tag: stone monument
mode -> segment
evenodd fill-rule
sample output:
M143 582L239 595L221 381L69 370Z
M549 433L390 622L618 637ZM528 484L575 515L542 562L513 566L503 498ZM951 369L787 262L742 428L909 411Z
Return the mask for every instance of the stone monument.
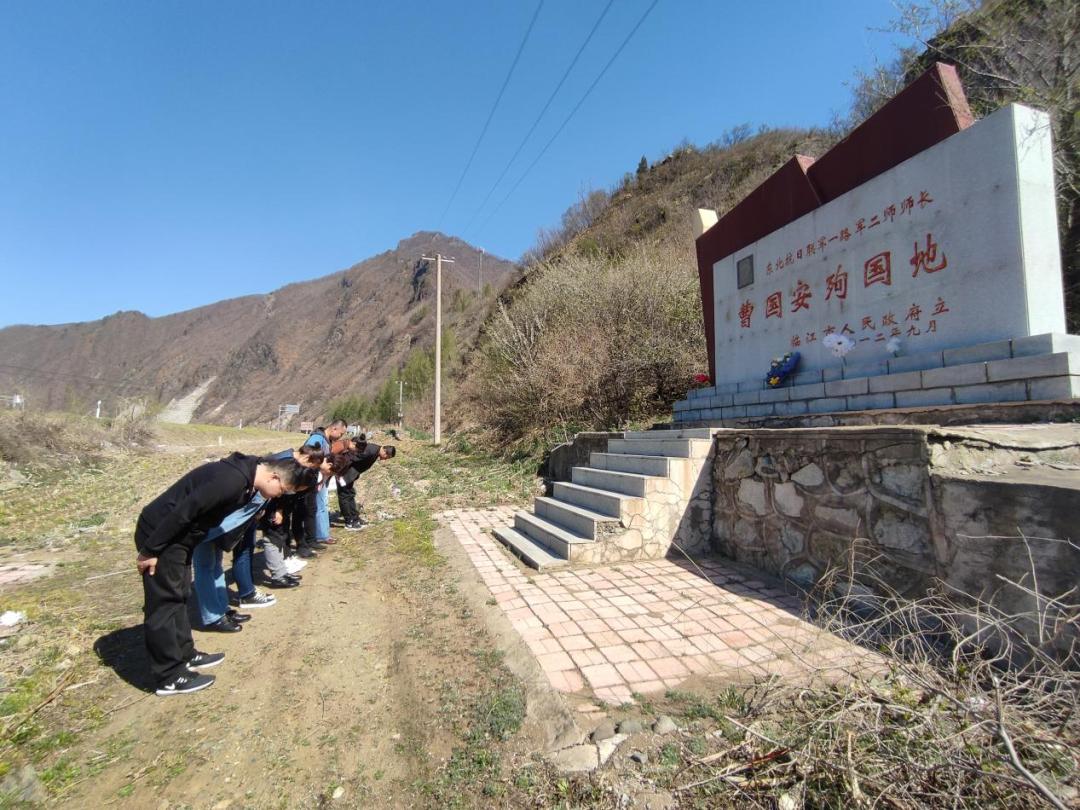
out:
M697 390L674 407L676 423L736 424L743 420L869 410L1080 398L1080 336L1066 335L1049 121L1045 113L1012 104L977 122L973 119L953 67L935 65L819 160L797 155L731 211L707 228L710 212L703 212L697 252L713 386ZM766 375L774 359L799 353L795 372L770 385Z

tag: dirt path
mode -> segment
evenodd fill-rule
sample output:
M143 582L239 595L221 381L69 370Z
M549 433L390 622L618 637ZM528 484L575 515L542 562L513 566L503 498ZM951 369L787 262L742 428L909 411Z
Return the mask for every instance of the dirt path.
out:
M117 678L100 696L102 708L123 705L95 735L96 740L120 740L129 753L62 796L74 806L169 807L315 807L335 796L343 806L397 807L411 804L415 782L429 776L458 740L454 719L463 708L439 693L447 687L462 688L486 676L462 651L470 649L479 632L450 602L441 571L414 572L407 564L357 565L370 552L362 536L352 536L305 569L303 587L278 593L278 605L252 612L255 618L236 636L196 632L196 643L202 650L226 652L226 662L212 672L219 677L213 687L197 695L163 699L147 695L136 686ZM119 672L138 680L141 637L129 628L107 642L123 650ZM460 652L451 658L440 653L449 649Z
M158 449L157 454L108 463L68 480L41 479L5 504L0 562L38 558L56 566L47 577L0 587L0 607L24 610L29 618L3 645L0 661L0 778L32 767L40 797L53 806L156 808L442 807L457 801L457 780L476 790L497 757L487 749L520 728L525 701L478 613L484 604L459 587L458 573L436 550L428 493L409 489L419 470L462 462L458 459L406 451L395 466L381 465L365 478L364 495L379 506L370 529L360 533L334 532L341 542L304 568L301 588L275 592L278 604L258 611L240 634L195 633L198 648L227 654L212 688L194 695L159 699L148 691L138 578L124 573L131 564L130 531L139 506L207 452L199 435L189 445ZM457 469L456 485L473 480L486 487L491 471ZM455 751L470 759L450 777L444 766ZM444 497L483 498L479 489L462 494L458 488ZM391 487L406 490L400 501L390 496ZM513 744L530 749L519 733Z

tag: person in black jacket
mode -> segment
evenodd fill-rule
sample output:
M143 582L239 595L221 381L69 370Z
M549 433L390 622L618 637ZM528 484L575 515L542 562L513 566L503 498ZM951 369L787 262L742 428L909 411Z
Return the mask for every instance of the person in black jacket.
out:
M191 551L205 539L208 531L252 518L251 503L255 501L254 512L261 508L255 493L269 499L315 486L316 473L299 465L295 460L274 460L234 453L227 458L200 466L186 474L142 510L136 525L137 568L142 577L144 592L145 639L153 675L159 685L155 693L163 696L197 691L213 684L213 677L192 671L219 664L224 655L201 653L194 648L186 604L191 591ZM235 539L237 533L224 531L221 537Z
M396 448L390 444L382 446L372 443L358 442L354 444L355 461L337 478L337 493L340 511L346 530L357 531L362 529L366 523L360 517L356 502L355 483L359 476L368 470L378 461L384 461L396 456Z

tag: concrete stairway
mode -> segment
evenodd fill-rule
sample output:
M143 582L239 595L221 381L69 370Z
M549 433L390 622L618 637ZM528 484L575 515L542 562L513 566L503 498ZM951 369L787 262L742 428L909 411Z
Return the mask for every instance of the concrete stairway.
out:
M623 438L609 439L607 452L592 452L589 467L573 467L571 482L555 482L551 497L536 497L533 512L517 511L513 527L494 529L494 536L532 567L542 570L574 563L604 563L635 559L664 558L674 542L689 553L707 546L711 519L710 472L708 468L716 429L698 428L682 430L661 430L623 433Z

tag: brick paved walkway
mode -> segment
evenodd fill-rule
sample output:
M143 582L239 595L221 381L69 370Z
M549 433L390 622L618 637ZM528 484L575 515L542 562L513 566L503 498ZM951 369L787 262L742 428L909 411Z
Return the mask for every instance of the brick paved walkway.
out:
M496 601L535 656L554 687L562 692L591 694L610 705L631 702L633 693L646 694L676 687L691 675L722 676L743 681L770 675L793 676L812 673L836 676L865 661L866 653L799 619L800 601L774 586L712 558L692 564L668 559L539 573L524 570L489 532L492 527L512 523L514 508L483 510L452 510L436 516L451 529Z

